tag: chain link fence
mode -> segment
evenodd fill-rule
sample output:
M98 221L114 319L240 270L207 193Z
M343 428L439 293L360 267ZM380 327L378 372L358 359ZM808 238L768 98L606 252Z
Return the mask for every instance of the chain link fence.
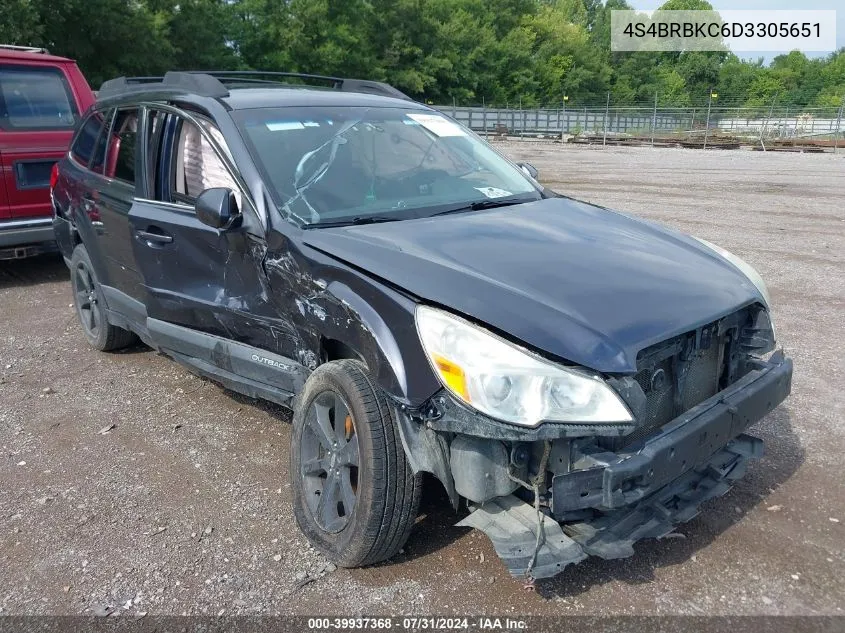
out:
M549 138L577 143L624 145L675 145L704 148L730 148L750 145L757 148L802 151L841 151L843 147L843 113L845 97L839 107L810 107L778 106L775 99L769 106L747 107L725 104L729 99L719 99L717 95L698 107L669 107L653 106L615 106L609 96L605 104L565 105L533 108L488 106L438 105L433 106L488 138Z

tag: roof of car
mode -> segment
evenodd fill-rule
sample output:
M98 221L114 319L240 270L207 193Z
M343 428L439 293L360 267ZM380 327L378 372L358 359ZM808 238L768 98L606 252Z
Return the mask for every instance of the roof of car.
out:
M231 90L229 95L221 100L234 110L242 110L255 108L303 106L388 107L423 109L427 108L422 104L404 99L372 94L338 91L330 89L319 89L311 87L287 87L238 88Z
M194 101L205 99L216 99L232 110L267 107L319 105L378 107L426 108L390 85L376 81L281 72L245 71L171 71L160 77L121 77L104 82L98 94L98 102L104 105L131 102L142 100L183 99Z
M7 60L17 60L30 62L31 61L53 63L73 63L74 60L67 58L40 52L32 52L24 50L18 50L0 47L0 58Z

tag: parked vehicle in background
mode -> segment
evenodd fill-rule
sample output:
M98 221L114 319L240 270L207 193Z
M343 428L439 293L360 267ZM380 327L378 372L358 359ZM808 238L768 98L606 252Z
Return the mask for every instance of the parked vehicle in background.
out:
M21 258L55 248L50 197L50 179L53 166L67 151L75 125L95 99L86 80L73 60L48 54L44 49L0 45L0 260Z

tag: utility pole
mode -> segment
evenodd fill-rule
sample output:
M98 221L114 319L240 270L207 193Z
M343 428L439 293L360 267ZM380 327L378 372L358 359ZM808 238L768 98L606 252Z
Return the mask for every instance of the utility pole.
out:
M568 121L566 117L566 104L569 98L568 96L564 94L562 101L563 122L561 125L561 140L563 140L565 131L568 131ZM566 127L564 131L564 126Z
M657 110L658 94L656 90L655 94L653 115L651 135L651 146L654 147Z
M610 94L609 90L607 94L606 109L604 119L603 146L606 146L607 134L607 126L609 111Z
M703 147L706 151L709 131L709 125L711 109L712 102L713 98L717 98L718 94L713 92L712 87L709 92L708 105L707 109L706 122L705 133Z

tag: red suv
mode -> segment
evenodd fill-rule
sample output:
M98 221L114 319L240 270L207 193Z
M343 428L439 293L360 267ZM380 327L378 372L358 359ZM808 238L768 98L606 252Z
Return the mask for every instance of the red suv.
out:
M86 80L73 60L50 55L44 50L0 45L0 259L13 259L36 254L54 246L50 192L51 171L56 162L66 153L77 121L95 99Z

